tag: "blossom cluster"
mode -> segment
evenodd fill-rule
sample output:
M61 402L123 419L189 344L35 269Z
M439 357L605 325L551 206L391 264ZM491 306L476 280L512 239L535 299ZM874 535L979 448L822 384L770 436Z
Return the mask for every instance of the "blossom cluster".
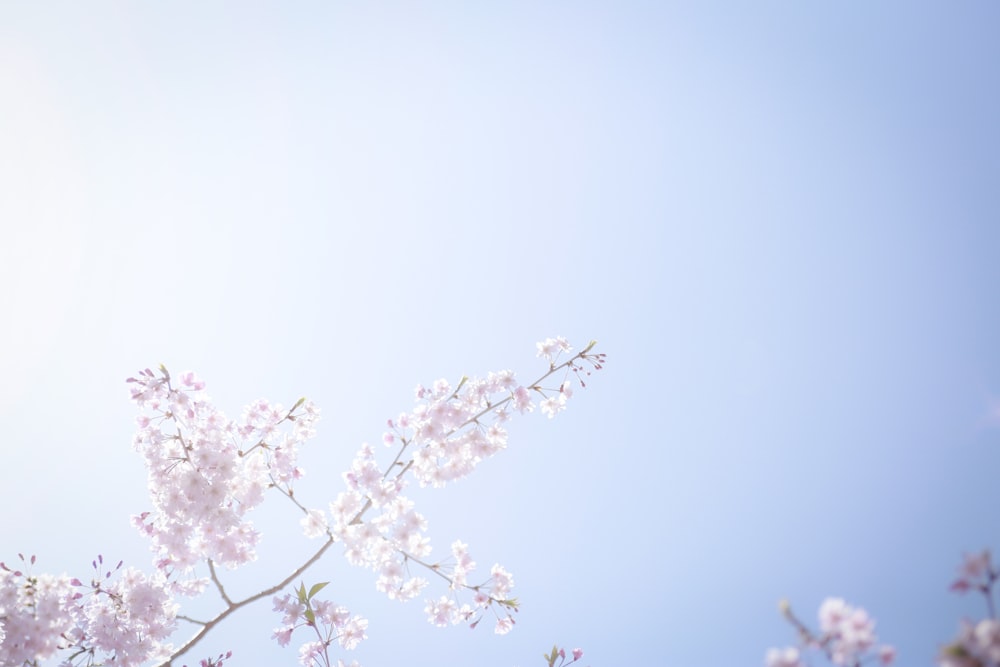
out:
M959 577L952 583L951 590L960 594L971 592L979 592L984 596L989 616L976 622L967 619L962 621L958 637L942 649L938 661L939 667L1000 667L1000 621L996 617L996 611L993 598L993 588L1000 574L991 559L990 551L984 551L978 554L966 555L959 569Z
M503 635L513 627L517 601L509 596L514 578L499 564L493 565L486 579L473 584L468 580L476 565L463 542L455 541L449 559L429 563L432 547L426 533L427 521L404 494L410 472L420 486L443 487L470 474L480 463L507 447L507 432L504 425L513 415L533 412L536 399L550 418L564 409L572 393L572 382L565 378L550 387L545 382L558 371L588 372L584 362L599 370L604 355L589 353L591 346L557 366L560 355L573 351L566 339L556 338L538 343L538 354L549 363L549 371L533 383L521 384L510 370L489 373L486 378L464 378L454 387L445 379L415 388L416 407L389 421L381 442L388 448L396 447L396 455L387 466L380 465L376 449L364 443L343 477L346 487L329 506L329 516L320 509L307 509L301 525L309 538L327 535L343 543L346 560L376 572L376 588L391 598L404 601L417 597L429 583L426 578L410 573L410 565L419 565L448 582L450 594L426 600L424 611L430 623L439 626L467 623L474 628L489 611L496 617L495 632ZM455 594L462 589L471 590L471 601L460 603Z
M255 559L255 547L260 537L246 514L261 503L268 487L287 485L304 474L296 465L299 445L315 434L313 427L320 411L311 403L301 399L290 411L261 399L245 407L241 420L229 420L213 405L204 391L205 383L192 372L183 373L176 387L166 369L161 366L159 374L147 369L127 381L132 383L131 399L145 411L137 420L138 430L132 443L145 459L153 510L133 517L133 524L151 540L159 569L187 572L204 559L234 567Z
M45 574L35 575L9 567L4 563L0 563L0 617L3 627L0 637L0 665L8 667L50 657L58 650L69 646L68 633L74 628L71 609L74 590L69 577ZM29 565L34 565L35 557L31 556ZM18 556L25 562L23 555Z
M803 623L793 615L787 603L782 603L781 608L784 615L799 631L803 647L771 648L765 656L766 667L805 667L803 649L815 648L823 653L833 664L845 667L857 667L873 658L878 660L883 665L891 665L895 658L895 649L887 645L879 646L875 631L875 622L863 608L850 606L841 598L827 598L820 606L818 613L820 634L816 635Z
M987 618L974 623L967 620L963 621L958 637L941 651L938 663L939 667L997 667L1000 663L1000 623L997 619Z
M312 628L317 639L301 644L299 660L304 667L311 667L317 664L330 665L328 649L335 641L345 650L352 650L367 637L366 631L368 624L367 619L351 614L346 608L325 600L314 599L316 595L327 583L315 584L308 592L303 584L295 593L273 597L274 610L282 613L282 625L274 631L273 636L281 646L287 646L294 631L302 626Z
M112 575L121 569L121 563L113 570L101 573L102 557L92 562L96 574L88 585L67 576L34 575L0 564L0 610L4 631L0 636L0 666L19 666L50 657L61 649L70 649L73 655L63 664L74 664L74 660L88 664L102 664L105 657L120 667L134 667L154 659L166 658L173 649L166 641L173 632L176 612L161 572L148 576L134 568L126 568L113 580ZM30 565L36 561L32 555Z
M995 586L1000 576L1000 570L993 564L989 550L974 554L966 554L958 569L959 573L949 588L958 594L979 593L984 597L988 613L987 617L977 621L963 619L957 637L941 649L937 661L938 667L1000 667L1000 625L993 596ZM821 635L815 635L792 614L787 604L783 602L781 608L784 615L797 629L802 639L803 648L818 648L835 664L856 667L874 657L886 666L895 659L895 650L888 646L875 647L874 623L863 609L850 607L842 599L831 598L824 601L819 612ZM766 667L803 667L805 663L799 647L789 647L782 649L769 649L765 659Z
M166 641L175 630L178 605L174 602L168 586L166 575L159 570L148 575L133 567L122 569L121 561L114 570L101 574L100 567L104 559L100 557L93 564L95 575L88 585L74 578L71 582L77 589L71 611L75 626L68 636L72 638L72 645L77 655L93 656L103 654L114 656L114 664L123 666L140 665L149 660L163 660L171 654L172 646ZM111 574L121 571L117 579L111 580Z

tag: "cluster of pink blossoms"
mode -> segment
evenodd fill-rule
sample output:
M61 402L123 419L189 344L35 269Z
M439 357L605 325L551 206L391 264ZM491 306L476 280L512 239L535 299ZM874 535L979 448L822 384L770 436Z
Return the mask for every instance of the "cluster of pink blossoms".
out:
M787 604L782 602L781 608L786 617L798 630L805 648L813 648L823 652L833 664L845 667L857 667L875 657L883 665L889 665L895 660L895 649L887 645L878 646L874 630L875 622L864 609L852 607L839 598L827 598L821 605L818 613L820 634L816 635L792 614ZM769 649L764 662L767 667L806 667L802 653L796 646L782 649Z
M326 584L317 584L308 594L303 586L294 594L288 594L273 598L274 610L282 613L282 626L276 629L273 636L281 646L287 646L294 631L301 627L309 627L314 629L317 640L304 643L300 648L299 662L305 667L310 667L317 664L329 664L327 650L332 643L336 642L346 650L353 650L362 641L367 638L366 632L368 620L352 614L345 608L324 600L313 600L314 595Z
M151 414L140 415L134 446L145 457L150 494L155 509L133 518L134 525L151 540L159 569L186 572L205 559L232 567L254 560L259 535L245 515L263 501L265 490L276 485L288 485L303 474L296 464L299 444L316 434L313 428L319 412L309 401L299 401L290 411L261 399L246 407L240 421L227 420L204 393L205 384L191 371L180 375L180 386L174 386L165 367L157 374L147 369L130 379L132 400Z
M413 599L429 584L425 578L410 574L410 564L422 566L449 583L450 594L426 601L425 612L430 623L439 626L467 623L475 627L488 611L496 617L495 632L503 635L513 627L517 601L509 596L514 579L500 564L494 564L485 580L470 584L469 577L477 565L468 554L468 546L458 540L452 545L450 558L439 562L427 562L432 551L425 517L414 509L414 503L402 494L407 484L406 473L411 472L421 486L440 487L469 475L478 465L507 446L507 432L503 425L515 411L520 414L532 412L538 396L544 413L551 417L564 408L573 391L567 379L548 389L542 383L559 368L578 373L587 371L578 361L585 360L598 369L604 355L587 355L590 348L557 367L557 357L572 350L563 338L538 343L539 354L549 362L549 372L529 386L520 385L511 371L494 372L483 379L464 378L454 389L447 380L438 380L430 387L419 385L415 391L417 405L413 410L387 422L389 430L383 435L384 446L397 448L395 456L388 466L378 465L376 449L365 443L343 477L347 487L329 506L329 517L320 509L309 509L301 522L308 537L331 536L344 544L346 558L353 564L373 570L377 574L376 588L391 598L403 601ZM455 595L461 588L471 591L471 601L460 602Z
M965 555L959 570L959 577L951 584L951 590L960 594L975 592L984 596L988 612L988 617L977 621L963 620L957 638L942 648L937 659L938 667L1000 667L1000 626L993 597L993 589L1000 576L1000 571L993 565L989 550L977 554ZM884 665L890 665L895 658L895 650L889 646L876 646L873 621L863 609L850 607L842 599L831 598L824 601L819 612L821 634L816 636L792 614L786 603L782 602L781 611L798 631L805 647L820 649L833 664L854 667L875 658ZM798 647L780 649L769 649L765 661L767 667L804 667L805 663Z
M941 652L938 663L940 667L995 667L1000 666L1000 621L988 617L975 623L963 621L958 637Z
M115 580L111 575L121 568L121 562L113 571L99 572L103 559L94 560L95 576L88 585L66 576L32 575L0 564L0 612L6 636L0 636L0 664L4 667L32 663L52 656L59 650L66 649L72 652L63 665L94 664L105 657L122 667L135 667L153 659L164 659L170 654L171 646L165 642L174 631L176 609L166 588L164 575L157 573L149 577L134 568L125 569Z
M73 628L73 621L70 609L74 590L69 578L65 576L33 575L0 563L0 616L2 623L0 634L0 666L18 666L36 660L50 657L58 650L69 646L69 641L66 636ZM35 557L30 557L31 565L35 563Z
M1000 621L996 617L996 611L993 598L993 588L1000 574L992 563L990 551L984 551L978 554L966 555L959 569L959 576L950 588L957 593L979 592L984 596L989 614L987 618L974 622L966 619L962 622L958 637L941 651L938 663L940 667L1000 667Z
M126 667L142 664L149 660L164 660L171 654L172 646L166 642L176 627L176 615L178 607L173 601L165 574L158 570L149 576L132 567L121 570L121 563L114 569L121 572L115 581L111 579L112 571L101 573L100 569L103 559L94 562L95 574L89 585L75 579L71 582L78 590L73 597L75 604L70 608L75 626L69 635L72 639L72 646L77 656L114 655L114 664Z

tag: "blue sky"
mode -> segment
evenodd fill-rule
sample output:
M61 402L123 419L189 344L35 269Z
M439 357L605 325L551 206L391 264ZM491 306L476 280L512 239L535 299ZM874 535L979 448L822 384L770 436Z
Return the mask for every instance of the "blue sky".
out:
M317 506L336 496L342 471L361 442L378 442L386 419L410 407L414 384L510 367L526 378L539 370L534 341L563 334L579 347L595 337L610 362L556 421L535 414L513 426L510 449L463 484L419 496L438 551L460 536L480 563L502 562L513 572L523 606L515 632L508 636L428 626L419 603L391 604L374 591L373 577L332 553L310 573L339 601L371 619L370 640L353 655L369 667L400 664L538 665L552 642L585 648L587 665L761 665L765 649L794 641L775 604L784 596L809 620L824 597L835 594L868 609L904 664L924 664L982 604L946 592L962 553L1000 545L996 515L1000 453L1000 260L1000 52L994 3L565 3L336 3L7 4L0 9L0 280L0 428L4 432L0 561L35 552L43 569L85 574L96 553L145 566L150 556L126 519L148 507L124 378L146 365L198 370L228 415L259 396L289 403L306 394L324 410L301 490ZM296 655L267 640L278 619L265 604L218 632L205 654L234 649L233 665L294 664ZM247 589L277 576L311 547L280 507L261 513L262 560L238 579Z

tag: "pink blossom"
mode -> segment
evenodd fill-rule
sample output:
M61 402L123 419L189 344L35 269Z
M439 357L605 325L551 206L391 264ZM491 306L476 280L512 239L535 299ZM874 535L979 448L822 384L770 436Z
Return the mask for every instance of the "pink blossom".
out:
M300 648L299 657L299 663L305 667L313 667L314 664L320 664L320 657L325 651L325 646L322 642L312 641L303 644Z
M518 386L512 394L514 406L515 409L522 414L526 412L531 412L534 408L530 393L526 387Z
M457 608L455 602L446 596L442 596L438 601L428 600L424 610L428 617L429 622L439 627L446 627L452 621L452 614Z
M294 627L286 627L275 629L272 635L272 638L276 639L278 644L283 647L287 646L290 642L291 636L294 630Z
M180 374L181 381L183 385L196 391L204 389L205 385L204 381L200 380L193 371L187 371Z
M545 398L541 403L541 409L543 413L547 415L550 419L565 408L565 400L562 394L559 395Z
M555 359L559 352L568 352L572 349L564 338L560 337L548 338L543 341L537 343L538 356L543 357L552 364Z
M352 617L342 628L338 638L340 645L347 650L353 650L362 641L368 637L365 631L368 625L368 620L360 617Z
M504 635L510 632L514 625L513 617L507 616L505 617L499 618L496 624L494 632L499 635Z
M318 537L322 535L326 532L327 528L325 516L322 510L312 509L299 521L303 527L305 536L310 539Z

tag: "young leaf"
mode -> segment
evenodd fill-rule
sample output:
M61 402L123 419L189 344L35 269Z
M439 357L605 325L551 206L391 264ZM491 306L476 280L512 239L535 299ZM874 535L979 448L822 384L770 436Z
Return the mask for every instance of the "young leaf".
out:
M308 597L309 599L313 598L316 594L329 584L329 582L321 582L313 585L310 589L308 593Z

